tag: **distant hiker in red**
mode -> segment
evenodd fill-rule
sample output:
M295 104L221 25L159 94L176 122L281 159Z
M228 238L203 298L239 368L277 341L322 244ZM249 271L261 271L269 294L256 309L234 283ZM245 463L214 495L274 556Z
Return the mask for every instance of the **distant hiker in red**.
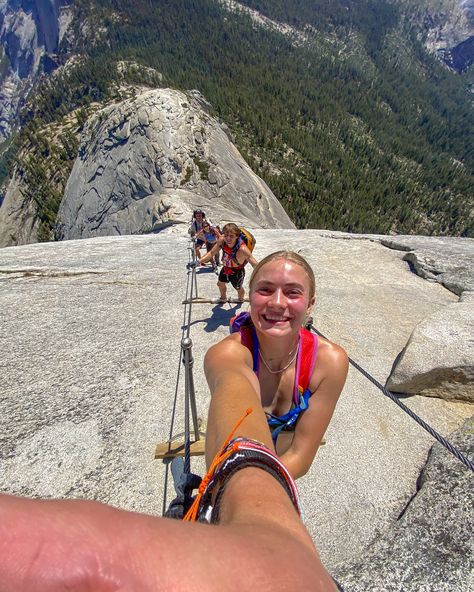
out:
M279 251L264 258L254 269L249 284L250 311L242 313L233 319L232 334L209 349L205 358L205 370L212 397L217 388L221 391L222 405L230 414L244 391L258 403L267 417L268 430L277 454L294 479L301 477L309 470L334 411L348 373L348 359L344 350L338 345L303 328L315 301L315 280L313 272L306 260L294 252Z
M230 283L237 291L239 301L244 301L245 291L243 287L245 275L245 266L248 262L254 267L258 264L252 253L255 243L255 239L249 232L233 223L228 223L223 227L222 236L217 242L215 246L203 257L198 261L203 265L211 260L222 249L222 268L220 272L217 284L220 292L220 300L223 302L227 301L227 284Z

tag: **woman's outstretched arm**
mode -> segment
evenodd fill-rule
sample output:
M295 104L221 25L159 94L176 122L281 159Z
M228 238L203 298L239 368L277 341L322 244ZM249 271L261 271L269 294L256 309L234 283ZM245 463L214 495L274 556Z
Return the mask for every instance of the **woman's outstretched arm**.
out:
M249 350L240 344L240 336L233 334L210 348L206 354L204 362L204 369L211 395L211 401L209 409L206 439L206 460L208 466L220 448L236 422L246 409L251 407L253 411L237 431L236 436L245 435L252 437L273 450L273 446L270 433L260 401L260 388L258 380L252 369L252 360Z

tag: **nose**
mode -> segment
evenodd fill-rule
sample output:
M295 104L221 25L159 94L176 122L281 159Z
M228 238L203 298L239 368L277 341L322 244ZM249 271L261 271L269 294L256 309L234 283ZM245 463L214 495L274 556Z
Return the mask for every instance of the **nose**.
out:
M282 289L278 288L273 291L272 296L270 303L272 306L284 308L286 307L286 297Z

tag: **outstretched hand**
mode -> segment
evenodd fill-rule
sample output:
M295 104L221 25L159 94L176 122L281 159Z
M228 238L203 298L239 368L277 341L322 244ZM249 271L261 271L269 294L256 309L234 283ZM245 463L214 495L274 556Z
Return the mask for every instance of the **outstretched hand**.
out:
M207 582L205 558L199 556L202 543L195 545L202 535L202 525L191 525L172 520L119 510L96 502L77 500L34 500L4 495L0 495L0 592L62 592L69 590L76 592L155 592L192 589L191 582ZM217 546L211 554L219 552ZM214 588L203 587L206 591Z

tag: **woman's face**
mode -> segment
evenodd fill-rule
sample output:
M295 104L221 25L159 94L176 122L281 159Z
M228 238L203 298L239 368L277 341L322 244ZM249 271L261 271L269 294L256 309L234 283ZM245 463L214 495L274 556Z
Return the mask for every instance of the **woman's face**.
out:
M310 298L310 281L304 269L294 262L282 259L278 259L265 264L258 272L252 284L250 295L250 309L252 321L257 329L270 335L278 336L289 335L298 331L313 306L314 298Z

